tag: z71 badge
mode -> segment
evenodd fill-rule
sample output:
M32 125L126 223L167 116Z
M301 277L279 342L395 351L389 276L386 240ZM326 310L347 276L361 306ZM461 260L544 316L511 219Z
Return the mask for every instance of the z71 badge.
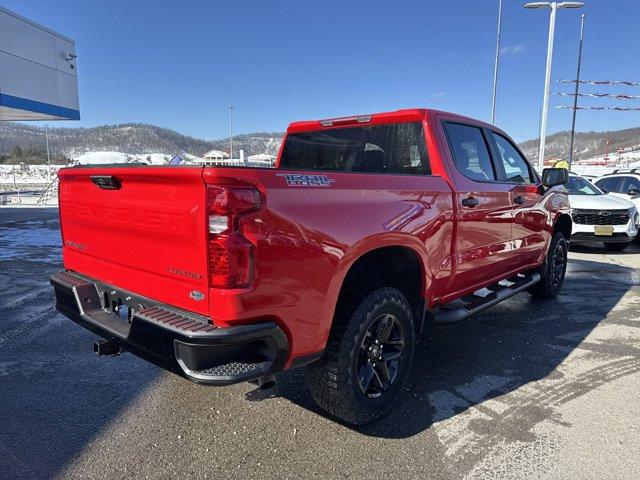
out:
M285 178L288 186L293 187L330 187L336 180L325 175L317 174L277 174L277 175Z

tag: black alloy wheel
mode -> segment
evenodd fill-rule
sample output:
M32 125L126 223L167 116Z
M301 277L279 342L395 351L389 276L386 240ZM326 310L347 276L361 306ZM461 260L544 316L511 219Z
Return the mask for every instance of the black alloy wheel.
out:
M559 290L563 282L566 270L568 252L566 242L557 242L552 256L551 266L552 272L552 285L555 290Z
M568 249L569 245L565 236L560 232L556 232L552 238L549 247L544 264L539 270L541 277L540 281L527 290L535 297L549 299L556 297L562 287L565 278L568 261Z
M362 392L369 398L376 398L386 393L397 378L398 368L404 349L404 336L401 324L393 314L387 313L376 317L367 330L360 346L357 368L358 372L358 384Z
M415 345L415 330L412 307L402 292L392 287L381 287L367 294L356 298L339 306L323 358L309 366L309 382L313 398L324 410L350 424L361 425L375 421L385 415L392 407L410 371Z

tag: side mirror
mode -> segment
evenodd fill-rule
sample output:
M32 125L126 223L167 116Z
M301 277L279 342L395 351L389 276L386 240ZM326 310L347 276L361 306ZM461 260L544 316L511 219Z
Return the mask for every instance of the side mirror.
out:
M640 189L636 188L632 188L627 191L627 195L634 196L632 197L640 196Z
M548 188L558 185L561 185L567 183L569 173L567 169L561 168L545 168L542 173L542 185Z

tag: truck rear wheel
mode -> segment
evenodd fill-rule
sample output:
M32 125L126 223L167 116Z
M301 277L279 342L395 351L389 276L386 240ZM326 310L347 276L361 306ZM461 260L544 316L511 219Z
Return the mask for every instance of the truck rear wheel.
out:
M357 425L373 422L383 416L391 407L409 372L414 352L415 330L410 306L404 295L395 288L386 287L373 291L352 308L340 308L322 360L309 366L310 373L309 378L312 397L325 410L346 422Z
M550 299L555 297L559 293L564 281L567 266L568 242L562 233L558 232L553 236L543 265L541 269L541 280L530 288L529 291L534 297Z

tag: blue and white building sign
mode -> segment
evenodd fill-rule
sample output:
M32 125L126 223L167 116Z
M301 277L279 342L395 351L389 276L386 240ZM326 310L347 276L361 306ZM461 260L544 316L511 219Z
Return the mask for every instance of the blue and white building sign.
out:
M76 120L80 119L78 91L75 42L70 39L4 8L0 6L0 120Z

